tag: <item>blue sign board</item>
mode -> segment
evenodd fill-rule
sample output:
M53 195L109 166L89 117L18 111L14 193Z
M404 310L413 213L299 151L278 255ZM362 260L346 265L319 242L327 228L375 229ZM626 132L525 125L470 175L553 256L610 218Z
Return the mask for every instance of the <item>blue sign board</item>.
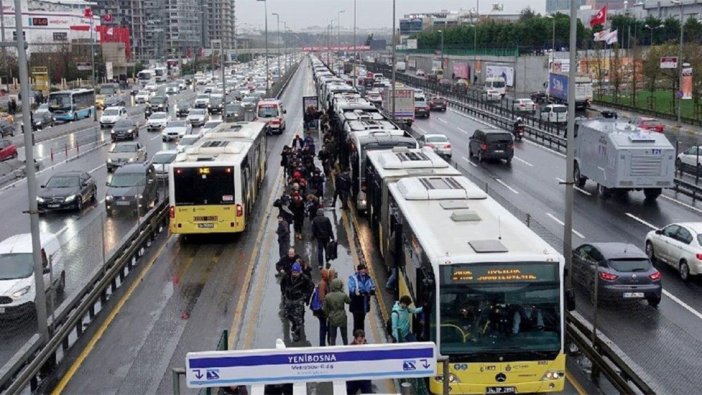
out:
M366 345L272 349L193 352L186 354L186 379L188 388L199 388L241 385L359 380L365 379L406 378L428 377L436 375L437 365L435 344L430 342Z

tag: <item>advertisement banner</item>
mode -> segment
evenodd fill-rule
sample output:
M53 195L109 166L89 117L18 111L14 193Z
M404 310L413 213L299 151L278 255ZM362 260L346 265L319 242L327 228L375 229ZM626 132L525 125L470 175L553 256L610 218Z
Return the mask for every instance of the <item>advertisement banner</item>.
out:
M511 87L514 86L514 68L510 66L498 65L486 65L486 78L491 78L502 77L505 81L507 86Z
M663 69L676 69L678 66L678 57L672 56L668 56L666 57L661 57L660 60L660 68Z
M308 52L330 51L353 51L355 46L350 46L321 46L303 47L303 51ZM356 45L355 50L360 51L367 51L371 49L371 46L361 45Z
M682 69L681 85L681 89L682 95L681 99L688 100L692 99L692 94L693 84L692 77L693 70L690 66Z
M453 74L454 78L459 79L468 79L469 77L469 67L467 63L453 63L452 68L453 66Z
M407 39L406 49L417 49L417 39Z
M108 81L113 79L114 78L113 71L113 63L111 62L105 62L106 76L106 77Z

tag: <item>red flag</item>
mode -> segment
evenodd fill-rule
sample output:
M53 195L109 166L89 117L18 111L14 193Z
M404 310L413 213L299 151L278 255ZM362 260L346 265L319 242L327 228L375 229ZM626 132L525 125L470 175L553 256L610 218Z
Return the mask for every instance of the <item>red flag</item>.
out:
M91 18L93 17L93 13L91 8L89 7L88 7L84 9L84 17L87 18Z
M593 27L598 25L602 25L606 24L607 16L607 7L606 5L601 9L600 9L598 13L593 16L590 21L590 26Z
M111 22L113 18L112 19L112 15L108 13L108 14L103 15L103 17L102 17L104 22Z

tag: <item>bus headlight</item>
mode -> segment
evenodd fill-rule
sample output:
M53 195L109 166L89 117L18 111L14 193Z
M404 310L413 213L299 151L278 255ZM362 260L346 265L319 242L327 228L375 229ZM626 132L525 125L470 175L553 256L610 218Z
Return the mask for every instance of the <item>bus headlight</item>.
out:
M451 373L450 372L448 376L449 378L449 383L455 383L460 382L457 376ZM434 377L434 380L438 382L443 382L443 376L439 375Z
M565 372L561 371L546 371L544 375L541 380L543 381L548 380L557 380L565 376Z

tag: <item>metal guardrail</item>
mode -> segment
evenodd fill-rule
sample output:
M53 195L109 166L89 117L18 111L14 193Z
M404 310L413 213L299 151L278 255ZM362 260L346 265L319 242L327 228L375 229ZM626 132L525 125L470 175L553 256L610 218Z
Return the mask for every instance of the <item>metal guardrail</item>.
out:
M54 330L47 344L42 347L39 335L34 335L0 370L0 389L10 394L19 393L29 385L33 392L42 385L42 379L57 365L57 352L62 350L63 356L84 332L84 320L94 320L100 306L105 306L110 297L125 280L126 276L132 271L158 234L166 228L168 201L164 200L138 225L123 239L122 246L116 250L105 264L105 269L95 274L82 289L75 292L71 298L60 305L55 312L53 320L49 319L49 327ZM76 336L72 340L70 336L75 332Z

